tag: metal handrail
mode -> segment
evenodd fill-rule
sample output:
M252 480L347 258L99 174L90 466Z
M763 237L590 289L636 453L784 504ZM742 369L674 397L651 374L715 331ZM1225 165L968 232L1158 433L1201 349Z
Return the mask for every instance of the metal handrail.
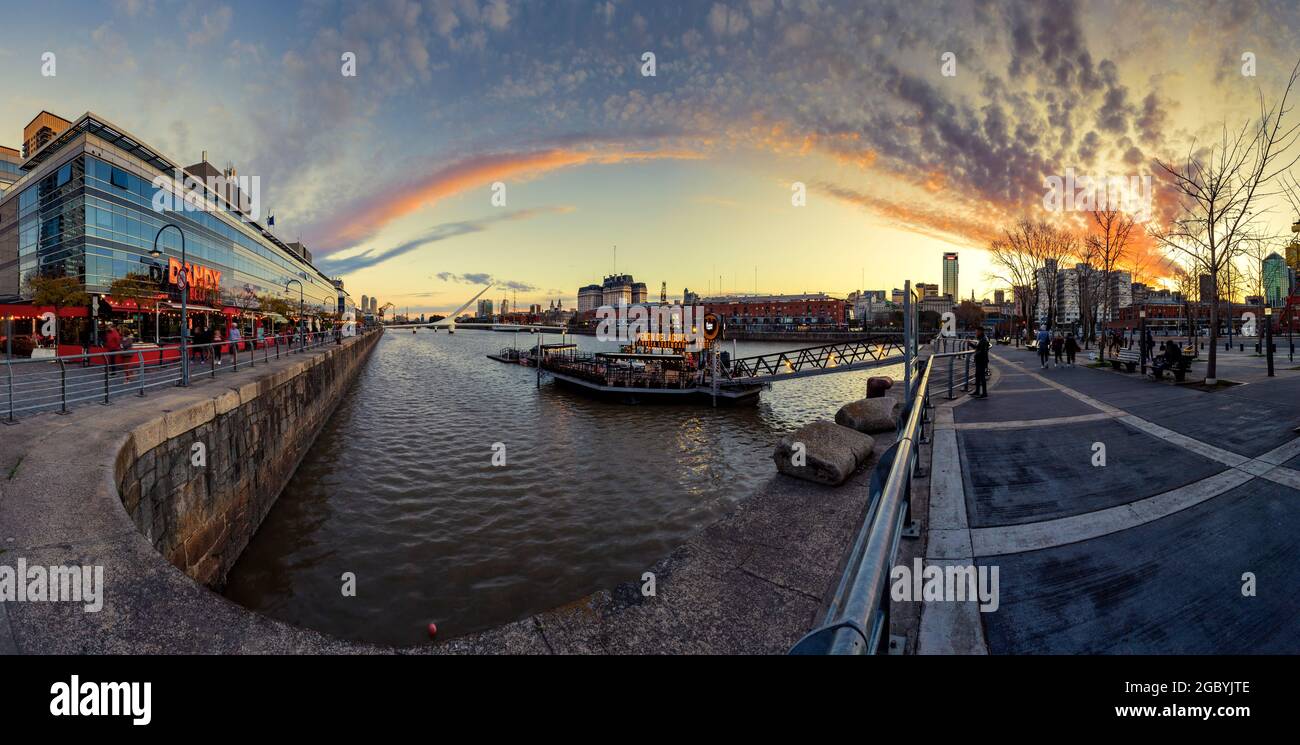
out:
M869 502L865 519L851 546L849 556L821 625L807 634L790 650L790 654L808 655L827 654L874 654L881 649L887 634L889 615L889 576L905 526L910 520L910 496L911 482L919 460L919 444L924 441L930 378L937 360L973 355L973 351L934 353L924 363L924 370L908 395L908 401L901 418L898 439L885 453L872 471L869 489Z
M70 405L95 401L108 405L112 398L130 393L143 397L149 388L174 385L183 380L183 364L178 346L163 346L156 349L132 349L92 352L47 358L4 360L6 370L3 423L16 424L19 415L51 411L67 413ZM241 344L248 344L249 363L256 364L257 346L263 347L263 361L270 361L270 346L276 346L276 358L280 358L282 346L286 353L298 353L342 342L333 329L318 332L292 333L191 345L184 350L191 358L207 356L212 378L224 367L235 373L240 367ZM233 363L227 367L217 365L218 354ZM377 330L358 327L355 335L362 336Z

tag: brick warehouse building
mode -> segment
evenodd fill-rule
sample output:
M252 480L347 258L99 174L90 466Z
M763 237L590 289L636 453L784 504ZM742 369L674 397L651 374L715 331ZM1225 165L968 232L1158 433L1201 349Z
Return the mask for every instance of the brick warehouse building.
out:
M731 330L753 332L818 331L839 331L848 329L848 302L822 293L787 295L724 296L703 298L698 302L705 307L706 312L715 314Z

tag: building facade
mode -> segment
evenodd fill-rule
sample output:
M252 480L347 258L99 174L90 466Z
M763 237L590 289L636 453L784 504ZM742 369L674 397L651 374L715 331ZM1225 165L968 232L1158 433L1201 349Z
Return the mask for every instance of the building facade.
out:
M846 300L832 297L824 293L787 295L721 296L700 299L707 313L714 313L731 330L757 332L835 330L846 330L848 325L848 304Z
M0 198L11 185L22 177L23 173L21 169L22 157L17 149L0 146Z
M942 292L952 298L960 298L958 283L958 254L955 252L945 252L943 256L942 277Z
M134 136L99 116L89 112L56 133L47 118L38 117L39 126L23 144L34 149L21 166L23 175L0 195L0 302L23 303L32 300L28 282L34 277L73 277L95 300L98 319L126 326L140 339L159 343L180 338L181 283L189 275L188 314L191 333L202 327L248 322L246 333L254 332L252 317L264 297L279 298L298 308L300 287L303 306L311 313L332 312L338 307L339 288L305 258L305 248L295 252L247 214L201 186L201 207L158 209L160 192L184 191L172 180L179 167ZM60 325L59 344L77 345L96 330L95 318ZM120 298L122 280L150 288L151 319L140 301ZM182 230L185 262L182 266Z
M602 291L601 286L593 284L578 288L577 307L578 313L584 313L588 311L593 311L601 305Z
M1284 306L1287 298L1291 293L1290 279L1286 262L1280 254L1273 252L1263 259L1261 263L1261 273L1262 285L1265 301L1271 308L1280 308Z

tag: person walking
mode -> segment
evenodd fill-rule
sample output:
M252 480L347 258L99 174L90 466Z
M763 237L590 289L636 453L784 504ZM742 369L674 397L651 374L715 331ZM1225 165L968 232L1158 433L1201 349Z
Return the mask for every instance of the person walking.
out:
M222 334L219 328L214 328L212 340L213 345L211 349L214 357L214 362L215 366L222 366L222 343L223 339Z
M110 375L115 375L117 366L117 352L120 350L122 337L115 325L109 325L104 341L104 345L106 353L104 358L105 364L109 366L110 370Z
M1074 366L1076 354L1080 351L1080 347L1073 333L1070 333L1066 338L1064 346L1068 366Z
M132 358L130 352L136 340L129 328L121 336L119 347L122 352L119 357L124 372L125 382L128 384L132 382L133 373Z
M975 390L972 397L981 398L987 398L987 383L990 343L982 327L976 331L976 339L969 344L974 348L975 368Z
M1036 338L1036 347L1040 360L1040 366L1043 370L1047 368L1050 349L1051 338L1047 331L1046 325L1041 326Z
M1054 359L1054 366L1057 367L1061 366L1062 362L1062 357L1064 349L1064 340L1061 334L1058 332L1053 339L1051 343L1051 347Z
M230 349L232 356L237 355L242 348L241 339L242 341L242 334L238 323L233 323L230 327L227 336L227 338L230 343Z

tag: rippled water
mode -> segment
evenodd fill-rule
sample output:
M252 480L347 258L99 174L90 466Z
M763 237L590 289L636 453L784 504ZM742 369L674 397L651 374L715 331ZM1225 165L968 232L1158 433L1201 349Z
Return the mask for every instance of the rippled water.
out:
M754 407L718 408L682 404L631 406L594 400L544 382L538 389L535 370L488 360L484 355L514 343L512 334L480 331L387 333L229 577L226 593L232 600L276 618L346 638L396 644L424 642L428 623L437 622L440 638L502 624L631 580L773 476L772 447L780 434L816 418L832 417L842 403L862 395L869 375L901 375L901 367L835 374L774 384ZM739 343L741 356L801 346L796 344ZM342 597L342 574L356 574L357 597ZM578 337L580 348L613 351L616 344ZM493 443L505 444L507 466L492 466ZM517 343L530 347L535 337L522 333Z

